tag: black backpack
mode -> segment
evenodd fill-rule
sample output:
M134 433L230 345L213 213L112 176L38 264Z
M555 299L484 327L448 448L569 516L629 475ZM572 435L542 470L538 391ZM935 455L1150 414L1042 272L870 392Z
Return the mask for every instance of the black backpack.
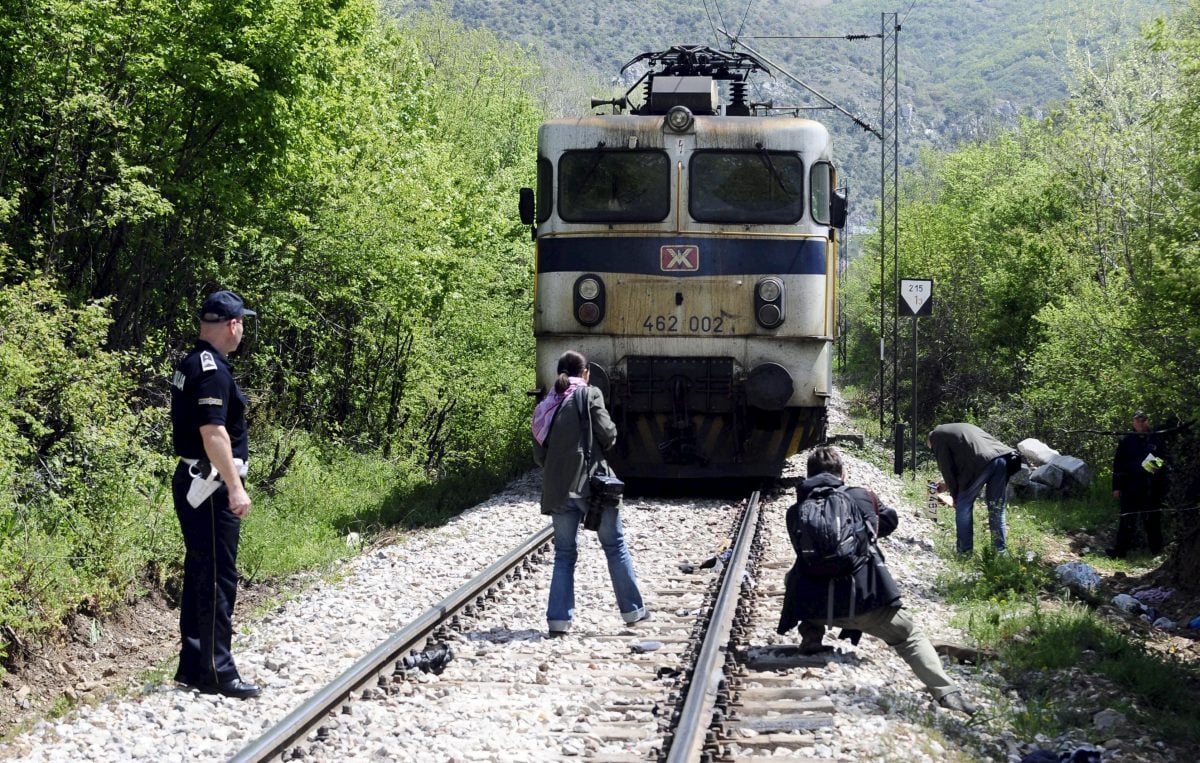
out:
M798 551L797 561L804 574L819 577L837 578L852 575L867 562L876 531L862 516L843 486L822 486L813 489L799 505L794 542Z

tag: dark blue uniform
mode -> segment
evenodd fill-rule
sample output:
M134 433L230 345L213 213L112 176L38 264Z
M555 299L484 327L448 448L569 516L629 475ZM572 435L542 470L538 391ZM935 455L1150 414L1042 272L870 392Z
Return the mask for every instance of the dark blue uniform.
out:
M1165 492L1165 470L1152 475L1141 464L1148 455L1163 456L1165 451L1160 436L1153 432L1139 433L1135 432L1124 435L1119 442L1114 458L1112 483L1114 491L1120 490L1119 505L1120 517L1114 546L1108 555L1123 559L1135 544L1138 523L1144 526L1150 552L1154 555L1161 553L1164 547L1161 508Z
M195 686L215 685L240 678L231 653L232 617L236 599L237 581L236 561L241 519L229 510L228 489L223 485L197 507L192 507L185 498L192 480L187 463L181 461L173 477L173 497L185 544L184 580L180 610L181 652L175 680ZM203 424L224 425L230 437L234 459L248 460L246 399L234 379L226 359L208 343L202 340L180 364L170 385L174 452L183 459L207 459L199 429Z

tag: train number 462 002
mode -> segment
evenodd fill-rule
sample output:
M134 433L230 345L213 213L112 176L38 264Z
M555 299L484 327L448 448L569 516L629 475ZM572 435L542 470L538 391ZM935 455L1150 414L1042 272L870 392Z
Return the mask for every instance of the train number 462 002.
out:
M723 334L725 330L725 318L721 316L690 316L683 318L673 315L646 316L642 324L642 328L649 332L668 333L684 333Z

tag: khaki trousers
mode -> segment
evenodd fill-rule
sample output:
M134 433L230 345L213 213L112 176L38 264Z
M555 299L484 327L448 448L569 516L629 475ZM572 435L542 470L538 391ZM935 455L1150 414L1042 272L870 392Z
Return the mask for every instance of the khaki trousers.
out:
M931 692L934 698L939 700L945 695L958 690L943 668L941 661L929 640L910 617L899 607L877 609L851 618L835 618L830 625L840 629L857 630L880 639L893 648ZM799 631L803 639L816 641L823 635L825 622L808 620L800 623Z

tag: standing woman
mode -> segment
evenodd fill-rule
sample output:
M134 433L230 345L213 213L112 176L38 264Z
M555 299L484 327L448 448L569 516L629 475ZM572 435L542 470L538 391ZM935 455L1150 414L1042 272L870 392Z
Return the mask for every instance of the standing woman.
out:
M547 613L548 629L551 636L561 636L568 632L575 613L574 586L578 529L588 508L589 480L604 464L602 453L616 443L616 428L605 407L602 391L588 384L589 372L587 359L579 352L567 351L558 360L555 387L538 405L533 416L534 460L544 468L541 513L552 516L555 556ZM597 536L606 554L608 568L619 610L625 623L632 624L649 617L638 587L630 554L625 541L619 510L614 507L603 510ZM589 418L592 437L590 456L586 463L582 439L587 433Z

